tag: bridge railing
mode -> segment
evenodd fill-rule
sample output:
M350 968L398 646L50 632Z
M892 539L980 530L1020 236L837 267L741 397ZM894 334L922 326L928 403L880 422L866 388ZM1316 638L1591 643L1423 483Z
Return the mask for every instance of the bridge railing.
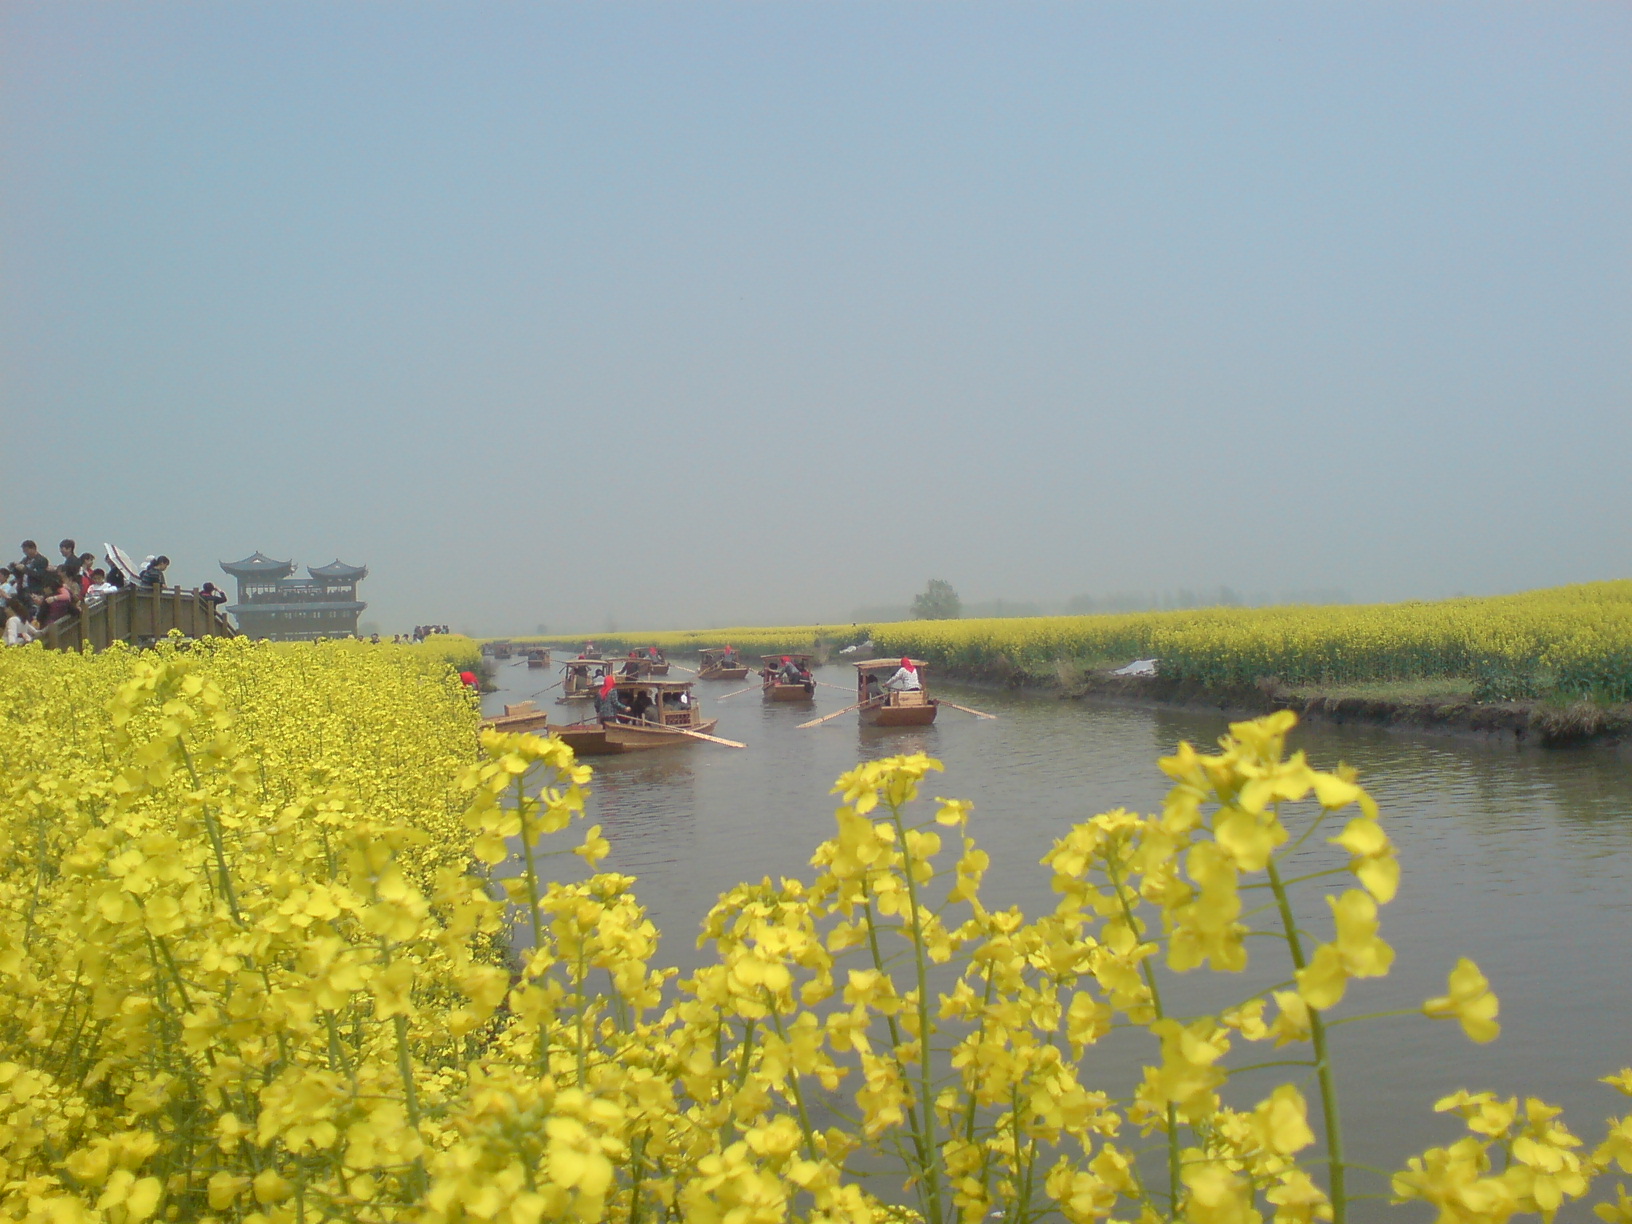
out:
M211 636L232 637L238 635L216 603L198 592L178 587L126 588L84 605L77 615L56 621L43 632L40 639L47 647L78 651L88 642L94 650L104 650L115 640L140 646L149 645L176 629L190 639Z

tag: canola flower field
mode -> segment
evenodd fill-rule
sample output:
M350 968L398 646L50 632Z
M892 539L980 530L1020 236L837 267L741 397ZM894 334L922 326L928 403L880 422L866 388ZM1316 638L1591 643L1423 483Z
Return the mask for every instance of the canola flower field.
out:
M658 937L630 877L594 870L609 846L582 818L591 775L559 740L479 732L476 702L446 663L417 648L347 642L278 645L236 639L76 656L30 647L0 652L0 786L0 1218L32 1224L244 1224L838 1221L1192 1221L1196 1224L1344 1223L1357 1193L1428 1204L1442 1221L1495 1224L1587 1202L1607 1224L1632 1224L1632 1112L1586 1144L1545 1101L1460 1091L1437 1105L1465 1133L1381 1177L1345 1162L1327 1013L1391 968L1380 916L1400 878L1386 818L1348 767L1320 770L1288 746L1290 712L1235 725L1215 753L1184 746L1158 763L1173 785L1158 813L1110 811L1064 831L1041 865L1056 899L1036 915L981 904L985 858L968 803L923 797L938 763L920 753L865 763L837 780L834 837L814 849L809 878L743 884L723 895L704 923L705 964L685 979L657 966ZM1249 950L1284 964L1284 983L1211 1015L1174 1015L1157 972L1236 974ZM1477 966L1460 960L1416 1021L1454 1023L1479 1043L1498 1036L1498 999ZM1087 1051L1118 1028L1142 1034L1148 1065L1130 1096L1114 1097L1089 1076ZM1257 1102L1224 1103L1233 1064L1269 1061L1288 1076ZM1293 919L1295 894L1335 882L1316 924ZM1605 1079L1632 1097L1632 1068Z
M733 643L745 652L811 648L816 641L842 645L870 637L881 655L908 654L968 675L1053 678L1060 663L1091 665L1155 657L1160 675L1219 688L1250 685L1269 677L1294 686L1456 678L1474 680L1478 697L1496 700L1553 696L1614 702L1632 701L1632 579L1530 591L1518 595L1393 604L1210 609L1106 615L919 621L839 627L816 626L623 635L616 642L683 650Z

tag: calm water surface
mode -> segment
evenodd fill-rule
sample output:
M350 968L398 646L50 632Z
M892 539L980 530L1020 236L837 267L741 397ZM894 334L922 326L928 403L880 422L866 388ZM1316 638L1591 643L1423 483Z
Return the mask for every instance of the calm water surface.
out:
M1502 1037L1490 1046L1473 1047L1454 1024L1410 1018L1355 1024L1334 1030L1350 1159L1392 1169L1407 1154L1457 1137L1456 1127L1430 1109L1436 1098L1459 1087L1538 1095L1565 1106L1574 1130L1591 1144L1623 1098L1596 1079L1632 1063L1632 765L1614 753L1522 751L1447 738L1409 738L1377 729L1312 726L1295 738L1320 768L1350 761L1378 801L1404 867L1398 898L1384 910L1382 933L1398 954L1389 978L1352 983L1343 1009L1357 1014L1412 1006L1443 992L1446 974L1461 954L1477 960L1501 998ZM1053 906L1048 873L1037 861L1072 824L1115 806L1154 811L1168 787L1154 762L1184 739L1208 748L1225 729L1225 719L1175 711L1108 708L940 685L938 694L1001 715L993 722L945 709L932 729L888 732L859 728L852 713L805 731L795 725L853 701L850 668L830 666L812 706L762 704L756 691L718 701L738 685L698 684L705 713L720 717L717 734L748 743L746 751L700 744L590 761L596 771L589 811L612 843L609 868L640 877L639 894L667 939L664 960L682 967L695 963L694 931L719 893L739 881L787 875L809 879L809 853L833 831L832 781L857 761L922 749L947 765L926 791L975 801L972 831L993 859L982 895L989 906L1019 905L1031 915ZM1188 974L1183 983L1193 1009L1233 1000L1270 979ZM540 672L501 664L490 711L541 686ZM1115 1088L1130 1074L1129 1051L1097 1050L1107 1086ZM1317 894L1304 909L1317 931L1331 929ZM1264 1089L1242 1077L1233 1088L1247 1104Z

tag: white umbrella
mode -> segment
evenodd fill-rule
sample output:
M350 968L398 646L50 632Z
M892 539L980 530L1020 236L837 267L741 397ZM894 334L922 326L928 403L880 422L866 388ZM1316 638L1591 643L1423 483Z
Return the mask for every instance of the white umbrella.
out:
M104 546L106 558L124 572L128 579L135 580L139 577L141 570L130 558L129 556L116 546L106 542Z

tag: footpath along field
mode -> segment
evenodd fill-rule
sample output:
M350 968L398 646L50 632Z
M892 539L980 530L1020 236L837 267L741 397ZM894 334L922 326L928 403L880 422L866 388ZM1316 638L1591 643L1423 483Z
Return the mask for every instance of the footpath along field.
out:
M625 634L601 639L602 645L618 650L655 643L665 650L684 651L732 643L745 653L841 646L871 638L879 655L912 654L965 677L1043 683L1154 656L1161 677L1224 690L1272 680L1287 686L1335 687L1418 681L1461 680L1475 700L1494 701L1553 698L1611 703L1632 702L1632 579L1546 589L1506 596L1395 604L1212 609L1108 615L918 621L851 626L807 626Z
M479 733L475 699L432 651L352 642L276 645L236 640L79 656L21 647L0 655L0 1219L37 1224L319 1224L541 1224L542 1220L775 1224L785 1221L1180 1220L1203 1224L1345 1224L1358 1194L1431 1204L1445 1221L1498 1224L1584 1200L1607 1222L1632 1222L1632 1114L1611 1120L1601 1142L1585 1145L1543 1101L1460 1093L1439 1103L1451 1141L1388 1175L1345 1163L1330 1051L1342 1038L1328 1014L1392 1003L1490 1042L1498 1033L1496 995L1471 961L1448 965L1446 994L1418 1003L1375 993L1394 956L1378 925L1400 877L1386 819L1347 768L1321 772L1287 747L1291 713L1238 724L1218 754L1181 750L1159 763L1174 785L1158 814L1111 811L1063 832L1040 868L1057 895L1031 915L982 907L983 855L967 803L917 799L936 762L920 754L869 762L838 779L835 837L814 849L809 880L742 884L721 897L702 930L711 957L686 980L654 967L658 938L627 876L588 873L608 849L597 828L575 831L591 776L558 740ZM1283 984L1214 1014L1174 1016L1174 974L1240 972L1248 942ZM1143 1042L1148 1066L1129 1098L1094 1082L1089 1050L1112 1032ZM1287 1067L1279 1086L1226 1106L1232 1066ZM1606 1080L1632 1096L1632 1068Z

